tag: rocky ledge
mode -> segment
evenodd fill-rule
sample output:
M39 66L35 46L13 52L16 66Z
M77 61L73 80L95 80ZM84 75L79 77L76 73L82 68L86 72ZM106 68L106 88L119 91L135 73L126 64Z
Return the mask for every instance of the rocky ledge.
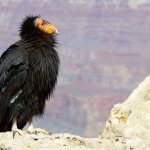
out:
M12 132L0 133L0 150L58 150L150 150L150 76L148 76L133 92L126 101L120 104L116 104L112 110L110 116L106 122L105 126L101 131L99 137L95 138L85 138L68 134L67 133L61 134L53 134L51 135L46 131L42 129L37 130L42 132L37 132L33 134L23 131L22 135L17 134L13 137Z

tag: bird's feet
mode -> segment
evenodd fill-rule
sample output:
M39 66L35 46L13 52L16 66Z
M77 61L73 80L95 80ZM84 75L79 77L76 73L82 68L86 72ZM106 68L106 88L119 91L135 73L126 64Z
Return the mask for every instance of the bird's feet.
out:
M17 119L15 118L13 118L12 129L11 130L13 133L13 139L15 136L17 132L19 135L23 135L25 133L23 131L17 128Z
M36 136L39 132L40 133L44 134L47 135L51 134L47 131L43 129L37 128L31 128L33 129L28 129L27 132L31 134L36 134Z
M13 135L13 139L18 132L19 135L23 135L25 133L23 131L17 128L13 129L12 128Z

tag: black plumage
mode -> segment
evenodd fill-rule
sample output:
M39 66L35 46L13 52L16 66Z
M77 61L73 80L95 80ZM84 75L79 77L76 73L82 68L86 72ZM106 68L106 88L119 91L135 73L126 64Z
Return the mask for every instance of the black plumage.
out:
M18 128L21 129L25 126L27 122L31 122L34 116L40 116L44 114L45 103L49 96L51 96L54 90L56 85L59 68L59 58L56 49L57 42L56 37L56 28L52 25L46 21L41 19L39 16L29 16L24 19L21 25L20 30L20 40L9 47L2 55L0 59L0 131L7 131L11 130L14 118L16 118Z

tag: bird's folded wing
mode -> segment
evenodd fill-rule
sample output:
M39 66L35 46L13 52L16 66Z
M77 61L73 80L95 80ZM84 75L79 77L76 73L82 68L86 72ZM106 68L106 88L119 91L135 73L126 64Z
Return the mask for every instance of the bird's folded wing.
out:
M5 116L6 110L7 112L8 107L12 101L14 97L18 93L20 93L22 87L25 82L27 74L28 65L26 61L25 55L23 53L19 48L17 45L13 45L7 49L2 55L0 59L0 125L3 120Z

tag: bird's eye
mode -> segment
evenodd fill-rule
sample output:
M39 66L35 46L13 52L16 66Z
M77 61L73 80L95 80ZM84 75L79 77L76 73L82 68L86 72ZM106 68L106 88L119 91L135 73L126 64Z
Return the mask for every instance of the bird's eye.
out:
M37 18L35 21L35 25L39 26L44 25L44 21L40 18Z

